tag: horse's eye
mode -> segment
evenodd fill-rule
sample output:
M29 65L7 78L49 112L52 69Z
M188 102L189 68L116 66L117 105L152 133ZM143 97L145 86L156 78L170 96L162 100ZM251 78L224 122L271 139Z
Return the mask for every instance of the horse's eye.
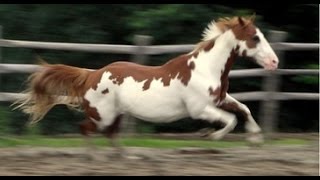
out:
M260 38L257 36L255 36L251 39L257 43L260 42Z

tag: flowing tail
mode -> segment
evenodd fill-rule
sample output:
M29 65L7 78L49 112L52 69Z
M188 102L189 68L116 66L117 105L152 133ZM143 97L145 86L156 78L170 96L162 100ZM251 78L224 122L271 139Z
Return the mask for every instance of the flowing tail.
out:
M42 69L30 75L27 81L28 88L24 91L25 95L20 98L13 103L15 107L14 109L21 109L22 111L30 116L30 123L32 124L36 123L42 119L47 113L51 108L58 104L64 104L72 108L77 108L81 107L82 101L83 96L85 88L85 83L90 73L90 71L86 69L80 68L64 65L59 64L55 65L46 64L42 64Z

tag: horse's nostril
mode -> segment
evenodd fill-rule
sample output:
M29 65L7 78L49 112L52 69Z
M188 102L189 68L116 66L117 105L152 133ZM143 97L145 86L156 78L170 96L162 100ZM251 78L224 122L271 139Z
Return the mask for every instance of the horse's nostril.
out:
M276 60L272 60L272 62L273 64L277 64L277 61Z

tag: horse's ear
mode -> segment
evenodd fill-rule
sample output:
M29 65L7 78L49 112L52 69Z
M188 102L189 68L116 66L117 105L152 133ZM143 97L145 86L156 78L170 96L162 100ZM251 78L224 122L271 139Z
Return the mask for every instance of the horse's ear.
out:
M250 17L250 21L253 23L255 21L256 17L256 13L252 13L254 14Z
M37 55L35 56L37 64L44 65L48 65L48 64L44 59L39 56L41 55Z
M242 26L246 25L245 24L244 19L243 21L242 17L238 17L239 24Z

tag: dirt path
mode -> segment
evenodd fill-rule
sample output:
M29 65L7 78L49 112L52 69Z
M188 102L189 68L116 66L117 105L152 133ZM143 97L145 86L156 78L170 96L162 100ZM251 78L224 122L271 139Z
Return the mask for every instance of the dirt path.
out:
M100 148L96 150L96 160L90 161L85 158L85 148L26 148L0 148L0 175L4 176L9 175L201 175L299 175L319 175L319 144L315 143L307 146L264 146L259 148L243 147L236 149L198 149L194 148L180 149L164 149L142 148L126 148L129 155L135 155L141 157L141 159L124 159L116 158L113 150L109 148Z

